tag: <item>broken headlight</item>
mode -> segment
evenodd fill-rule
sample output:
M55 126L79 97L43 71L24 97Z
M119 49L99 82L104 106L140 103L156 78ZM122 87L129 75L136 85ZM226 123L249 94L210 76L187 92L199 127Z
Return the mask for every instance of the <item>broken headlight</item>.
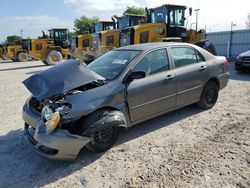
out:
M59 123L60 119L60 113L58 112L59 111L53 112L52 108L48 105L47 105L43 107L41 115L41 119L42 119L44 123L40 124L40 126L39 128L41 132L42 130L46 132L46 134L49 134L55 130Z
M53 109L50 105L47 105L43 107L41 114L41 119L45 122L40 125L40 131L42 131L42 130L46 132L46 134L48 134L54 131L58 126L60 121L60 117L68 113L69 113L70 109L71 109L69 105L64 105L57 107Z

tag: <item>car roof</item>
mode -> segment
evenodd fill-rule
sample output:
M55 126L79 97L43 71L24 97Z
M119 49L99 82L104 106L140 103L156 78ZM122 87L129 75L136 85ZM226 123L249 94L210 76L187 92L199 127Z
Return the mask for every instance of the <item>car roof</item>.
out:
M177 42L155 42L151 43L147 43L132 45L125 46L123 47L117 48L114 50L136 50L145 51L150 50L156 48L163 47L180 46L180 45L182 46L186 46L195 47L195 46L189 43Z

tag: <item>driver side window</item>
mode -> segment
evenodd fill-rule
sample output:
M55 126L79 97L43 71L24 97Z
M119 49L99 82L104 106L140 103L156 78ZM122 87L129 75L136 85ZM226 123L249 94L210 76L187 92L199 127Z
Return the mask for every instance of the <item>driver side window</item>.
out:
M161 49L150 52L143 57L135 66L133 69L134 73L136 71L141 71L145 72L146 75L150 75L155 74L160 72L165 71L169 69L169 63L166 51L166 49Z

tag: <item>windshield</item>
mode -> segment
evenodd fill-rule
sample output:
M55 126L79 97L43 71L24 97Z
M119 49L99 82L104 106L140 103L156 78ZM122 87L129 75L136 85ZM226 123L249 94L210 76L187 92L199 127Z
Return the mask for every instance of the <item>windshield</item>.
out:
M51 38L62 39L66 39L68 35L68 34L67 30L50 30L50 36Z
M98 32L103 30L102 25L102 23L97 23L95 26L95 32Z
M111 22L99 22L101 23L97 23L95 26L95 32L98 32L106 30L110 30L114 29L113 23Z
M171 25L185 26L184 25L184 19L185 7L179 7L181 8L175 7L171 7L167 9L165 8L158 8L151 12L151 15L152 23L157 23L162 22L167 23Z
M89 68L96 73L109 80L111 80L118 76L131 60L137 56L140 52L141 51L129 50L114 50L116 51L111 51L98 58L89 64L88 63L88 68Z
M175 25L184 26L184 9L171 9L169 12L170 19L170 23L171 25Z
M129 27L129 18L127 17L122 17L121 19L120 17L118 21L119 29L123 29L124 28Z

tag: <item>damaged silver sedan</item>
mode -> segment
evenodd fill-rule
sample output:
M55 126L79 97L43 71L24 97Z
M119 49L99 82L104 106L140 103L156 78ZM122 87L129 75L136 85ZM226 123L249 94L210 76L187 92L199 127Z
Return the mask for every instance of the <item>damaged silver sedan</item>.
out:
M25 122L25 137L30 146L41 155L50 159L71 160L75 159L81 149L85 147L94 152L104 152L114 145L122 129L184 106L195 103L206 109L212 108L217 100L219 90L227 85L229 76L228 69L228 63L224 57L217 57L194 45L182 43L150 43L123 47L109 52L94 61L87 66L78 60L70 60L34 75L22 82L33 95L27 100L23 108L23 118Z

